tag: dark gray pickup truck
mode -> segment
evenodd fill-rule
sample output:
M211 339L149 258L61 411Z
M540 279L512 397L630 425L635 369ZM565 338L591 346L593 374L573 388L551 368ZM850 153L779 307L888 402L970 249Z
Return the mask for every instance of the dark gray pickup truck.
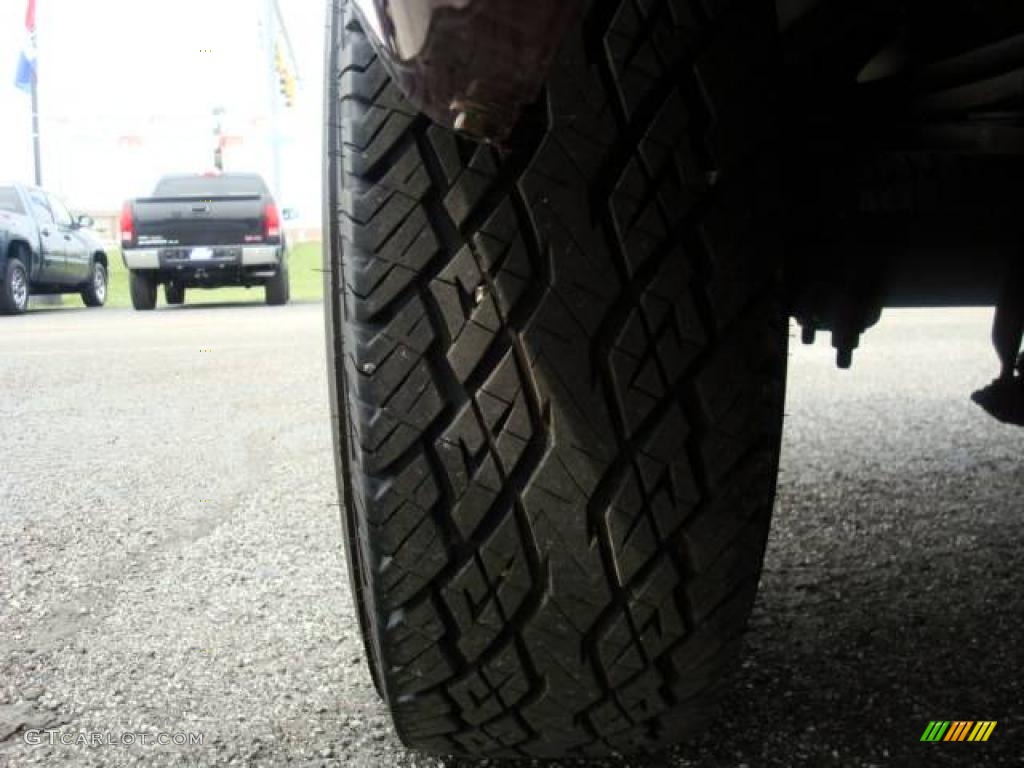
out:
M234 286L264 286L266 302L272 305L286 304L289 298L287 249L278 208L263 179L255 174L166 175L158 182L152 196L125 202L121 219L121 235L124 262L130 273L130 295L136 310L151 310L156 306L158 285L164 285L166 302L171 305L184 304L186 289Z
M108 264L106 251L101 241L89 229L93 221L87 216L73 217L61 201L39 188L14 184L0 186L0 314L19 314L27 311L30 294L51 294L79 293L87 307L99 307L105 303L107 294Z

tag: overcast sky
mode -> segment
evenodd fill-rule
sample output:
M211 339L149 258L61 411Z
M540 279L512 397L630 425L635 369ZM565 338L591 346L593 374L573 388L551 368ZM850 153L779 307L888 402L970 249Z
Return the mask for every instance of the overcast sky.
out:
M148 193L161 172L201 172L212 166L213 107L225 108L224 132L239 138L227 154L228 169L256 170L273 182L271 101L272 73L268 72L261 21L267 0L37 0L44 185L66 198L76 208L117 208L125 198ZM321 107L324 0L279 0L296 56L301 82L297 108L282 111L278 124L282 148L281 203L299 209L305 218L319 217ZM0 179L32 181L30 97L13 86L24 35L25 0L0 0Z

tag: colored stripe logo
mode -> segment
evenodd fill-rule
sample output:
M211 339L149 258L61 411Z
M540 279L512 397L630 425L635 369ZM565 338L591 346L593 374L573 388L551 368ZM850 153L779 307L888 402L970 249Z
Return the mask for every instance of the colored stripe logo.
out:
M961 742L966 741L978 742L988 741L998 721L930 721L919 741L926 742L951 741Z

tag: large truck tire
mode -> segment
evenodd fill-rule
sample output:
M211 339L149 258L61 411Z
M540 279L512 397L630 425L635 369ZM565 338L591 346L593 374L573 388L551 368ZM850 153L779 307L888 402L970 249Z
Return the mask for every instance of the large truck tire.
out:
M154 277L147 273L136 271L129 271L129 290L131 302L134 309L138 311L150 311L156 308L157 300L158 284Z
M702 726L731 667L757 591L778 471L788 333L772 212L777 195L772 147L772 76L778 52L773 2L594 2L561 51L543 98L504 151L470 142L416 114L389 79L350 3L334 1L329 28L325 249L329 367L338 471L351 582L372 673L404 743L422 751L478 757L575 757L654 750L685 739Z
M99 308L104 306L107 300L109 279L106 265L95 259L90 268L90 280L81 292L81 297L86 307L91 308Z
M28 311L30 295L30 284L28 274L24 264L20 259L10 255L3 266L3 270L0 276L0 314L11 315L22 314Z
M281 264L275 274L265 285L265 304L272 306L281 306L287 304L290 299L290 279L287 258L284 258Z
M165 284L164 291L165 302L170 306L177 306L184 305L186 297L186 289L184 285L172 281Z

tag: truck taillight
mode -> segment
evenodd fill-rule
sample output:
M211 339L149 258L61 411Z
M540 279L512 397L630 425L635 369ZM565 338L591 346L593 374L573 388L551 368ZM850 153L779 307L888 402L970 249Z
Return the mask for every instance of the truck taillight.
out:
M131 203L126 202L123 207L120 220L120 228L122 244L130 244L134 238L134 224Z
M263 220L264 226L264 230L263 234L265 239L276 239L281 236L280 217L276 204L272 203L268 203L265 208Z

